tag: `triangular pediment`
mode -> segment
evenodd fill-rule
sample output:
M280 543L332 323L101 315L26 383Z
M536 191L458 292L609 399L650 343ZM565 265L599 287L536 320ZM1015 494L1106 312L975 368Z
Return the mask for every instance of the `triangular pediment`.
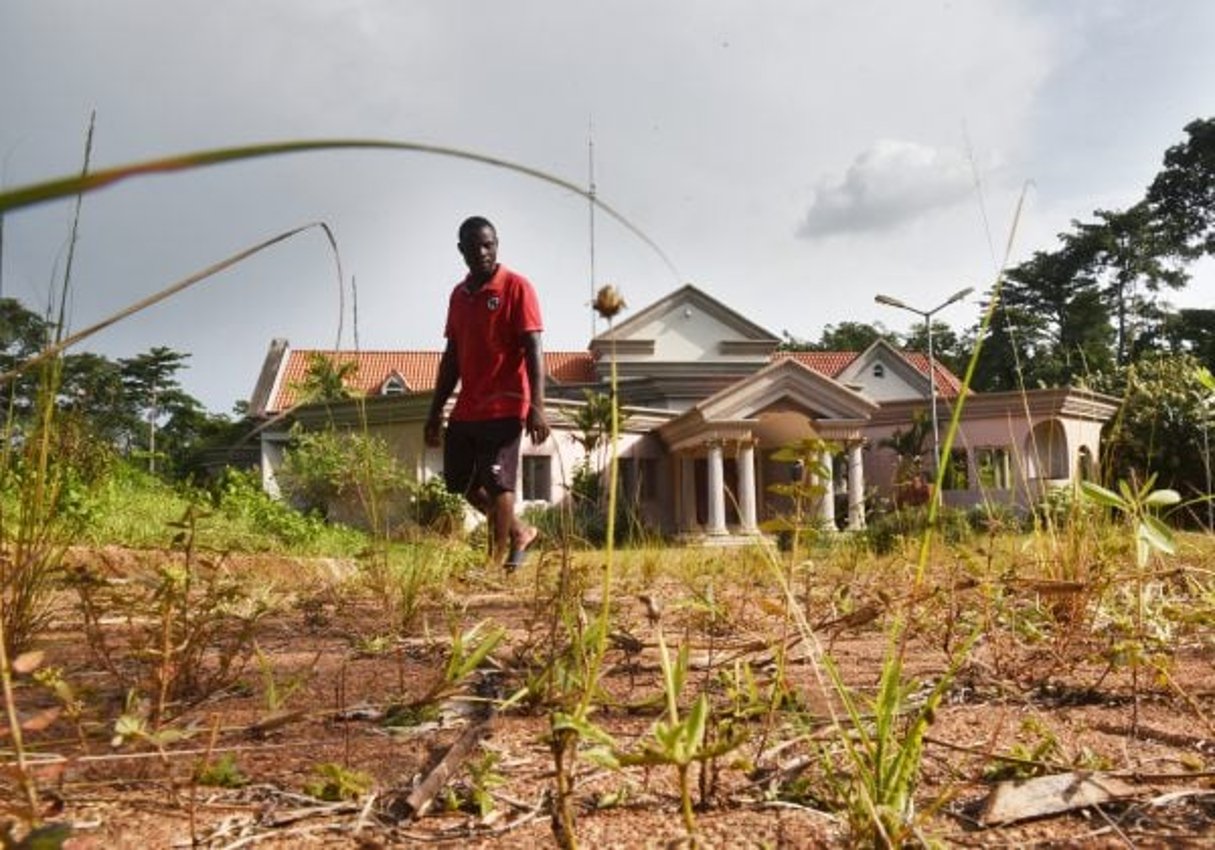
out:
M869 420L878 409L878 404L864 395L792 359L782 359L737 382L699 403L662 428L662 438L670 445L677 445L699 434L707 434L721 428L737 429L764 416L796 414L821 425L836 423L856 424Z
M899 350L883 339L878 339L859 355L837 376L837 380L850 386L860 387L864 394L879 401L925 398L930 394L928 376L908 360Z
M645 308L615 327L595 337L590 344L591 350L601 357L611 354L624 361L638 361L682 363L724 361L746 361L765 362L780 342L779 338L692 285L688 284Z
M865 396L793 360L781 360L725 389L696 406L707 420L750 418L778 403L792 403L810 412L818 419L865 419L877 411L877 404Z

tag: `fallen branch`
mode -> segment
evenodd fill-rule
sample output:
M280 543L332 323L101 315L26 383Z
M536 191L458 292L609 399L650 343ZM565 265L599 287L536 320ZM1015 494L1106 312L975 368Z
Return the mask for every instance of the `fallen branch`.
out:
M422 782L418 784L405 800L405 805L409 814L415 819L421 817L430 806L435 796L464 762L472 749L488 734L492 726L492 717L470 726L461 734Z

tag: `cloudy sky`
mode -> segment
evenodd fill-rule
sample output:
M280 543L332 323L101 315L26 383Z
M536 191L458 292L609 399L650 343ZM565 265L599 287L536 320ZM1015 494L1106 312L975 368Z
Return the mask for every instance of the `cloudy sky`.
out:
M593 137L597 194L658 244L674 266L608 216L596 215L593 278L588 204L578 195L524 176L466 161L397 151L309 153L132 181L85 197L72 281L71 324L77 330L249 245L304 223L324 220L336 234L347 285L353 277L358 300L340 297L332 254L321 232L312 230L92 338L84 347L122 358L161 344L192 355L184 387L219 413L248 396L271 338L285 337L297 348L342 344L369 348L439 348L447 293L462 273L454 232L464 215L482 213L498 223L502 261L530 276L542 296L549 349L584 349L593 327L588 305L593 283L615 282L636 309L690 281L773 332L817 339L824 325L856 320L906 331L915 317L872 302L879 291L926 310L966 285L984 290L994 279L1022 186L1031 181L1013 259L1050 247L1071 220L1136 201L1188 121L1215 113L1215 4L1193 0L992 0L734 0L522 0L505 4L464 0L5 0L0 6L0 181L11 187L79 171L90 112L95 111L94 168L193 150L283 139L368 138L443 145L506 159L585 185ZM41 311L62 268L74 205L63 201L13 213L4 222L2 293ZM1215 298L1215 274L1206 268L1174 304L1207 307ZM977 295L940 315L959 328L978 318Z

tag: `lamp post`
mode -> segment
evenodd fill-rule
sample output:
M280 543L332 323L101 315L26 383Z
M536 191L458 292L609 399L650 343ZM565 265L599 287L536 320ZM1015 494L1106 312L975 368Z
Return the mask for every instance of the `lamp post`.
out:
M964 298L974 291L973 287L967 287L950 296L947 300L930 310L925 311L910 306L898 299L885 295L879 294L875 296L875 302L884 305L906 310L922 317L925 323L927 336L930 390L931 420L933 432L933 453L934 463L933 472L936 473L941 462L939 430L935 376L935 364L933 344L932 317L941 310Z

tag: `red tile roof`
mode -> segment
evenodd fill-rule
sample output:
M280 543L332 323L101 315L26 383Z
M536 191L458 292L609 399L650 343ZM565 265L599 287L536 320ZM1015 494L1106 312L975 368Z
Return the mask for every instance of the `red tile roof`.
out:
M959 394L961 387L961 379L955 375L939 361L934 358L936 391L940 396L949 397L954 397ZM908 360L921 374L927 375L929 370L929 361L926 353L902 351L902 356Z
M298 401L295 387L306 379L310 360L314 355L322 355L337 364L353 361L359 364L347 382L347 387L359 395L379 395L385 381L395 373L403 377L409 393L428 392L433 389L442 352L438 350L388 351L343 351L308 349L290 349L273 397L267 407L268 412L284 411ZM592 355L588 352L545 351L546 371L556 383L578 383L595 381Z
M387 379L395 373L403 378L410 393L427 392L433 389L441 354L439 350L371 351L356 352L310 349L290 349L273 397L266 409L271 413L287 409L298 400L294 387L305 380L311 355L318 354L340 363L354 361L359 364L348 382L348 387L361 395L379 395ZM555 382L561 384L595 383L594 355L587 351L545 351L546 374ZM835 378L858 356L857 352L833 351L777 351L772 356L773 360L794 359L828 377ZM936 381L938 392L945 397L957 396L960 380L938 362L936 366ZM918 352L901 352L911 365L923 374L927 374L928 362L925 354Z
M855 360L860 352L832 351L778 351L773 354L773 360L794 359L815 370L829 377L836 378ZM954 397L958 395L961 385L961 380L939 361L935 361L935 381L938 394L944 397ZM927 354L920 352L903 351L899 352L913 368L926 377L929 367Z
M772 358L775 361L786 359L793 359L828 377L835 378L857 357L858 352L824 351L778 351L773 353Z
M545 356L547 375L556 382L564 384L577 383L594 383L597 379L594 367L594 357L590 352L584 351L565 352L559 351L546 351Z

